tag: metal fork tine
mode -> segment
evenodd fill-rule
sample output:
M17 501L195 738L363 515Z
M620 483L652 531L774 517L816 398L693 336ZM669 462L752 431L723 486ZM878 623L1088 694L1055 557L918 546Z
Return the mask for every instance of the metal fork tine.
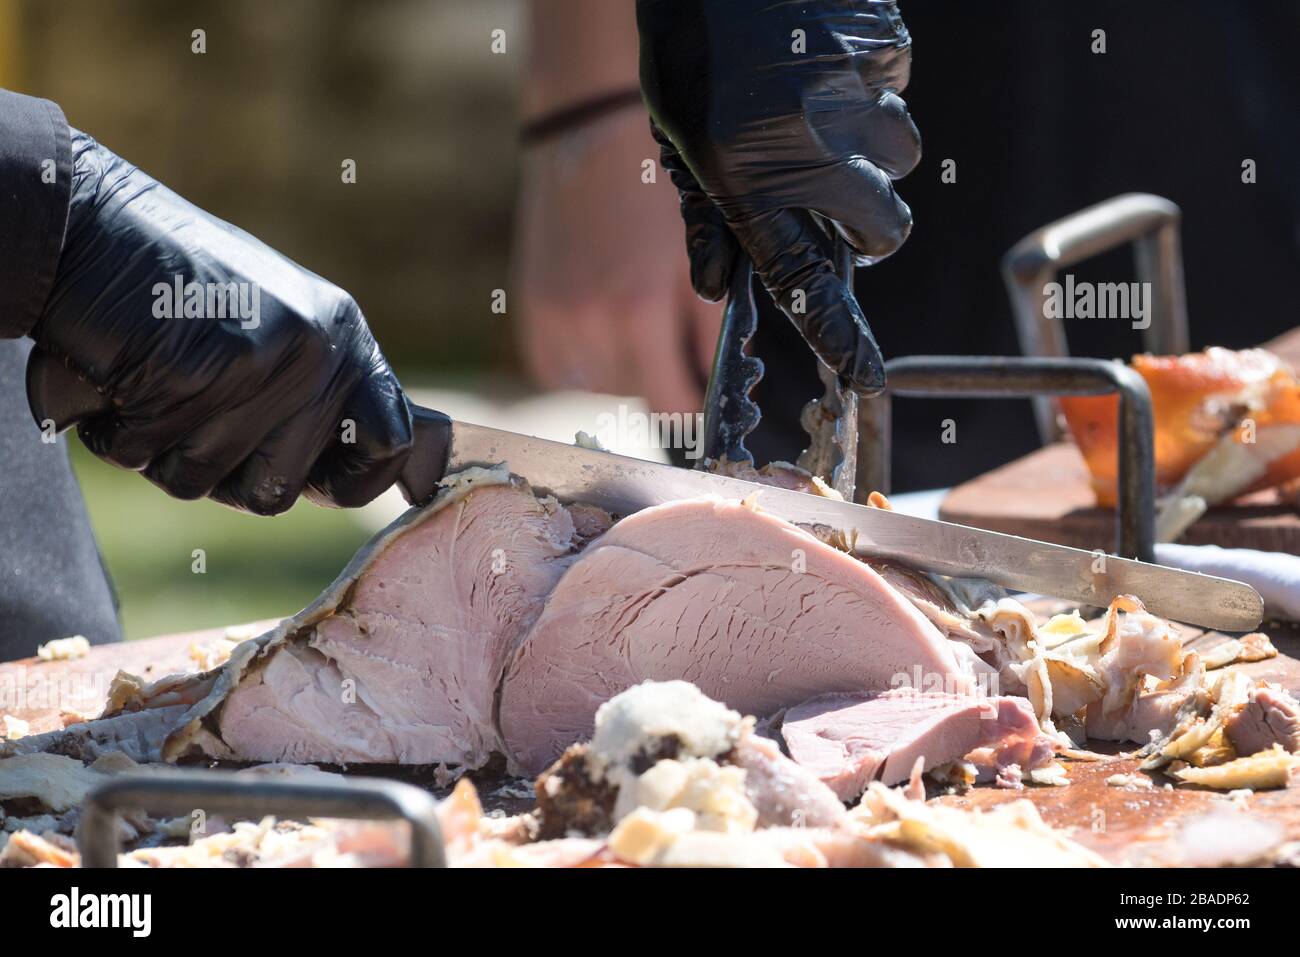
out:
M848 501L855 501L858 445L858 396L842 382L838 374L819 362L818 371L826 390L822 398L812 400L804 409L801 420L810 437L810 445L800 456L797 464L811 473L824 479ZM836 273L852 294L854 287L853 250L843 238L835 235Z
M695 468L705 468L710 460L753 465L753 457L745 446L745 440L757 426L761 417L760 410L750 397L750 392L763 375L763 364L760 359L746 355L745 350L757 327L757 313L752 291L752 267L749 258L742 256L735 267L724 313L705 403L704 437L702 454L695 464Z

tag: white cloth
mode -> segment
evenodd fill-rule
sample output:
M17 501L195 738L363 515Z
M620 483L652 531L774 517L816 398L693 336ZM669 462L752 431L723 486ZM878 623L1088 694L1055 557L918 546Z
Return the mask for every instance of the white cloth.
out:
M1157 562L1165 565L1244 582L1259 590L1264 601L1268 618L1300 622L1300 555L1244 549L1226 549L1211 545L1200 546L1173 544L1157 544L1156 549ZM950 489L937 489L888 496L896 511L924 518L938 519L940 504Z
M940 506L943 500L951 490L947 488L904 493L887 496L894 510L901 513L927 519L938 520Z
M1243 549L1229 549L1208 545L1156 544L1156 559L1160 564L1244 582L1253 586L1263 597L1267 616L1288 621L1300 621L1300 556L1285 553Z

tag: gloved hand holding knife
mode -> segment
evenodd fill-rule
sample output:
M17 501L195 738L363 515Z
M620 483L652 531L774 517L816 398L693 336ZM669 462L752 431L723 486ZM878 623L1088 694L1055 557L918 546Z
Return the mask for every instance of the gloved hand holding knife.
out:
M883 359L853 294L835 274L829 239L818 223L827 223L850 243L864 265L895 252L910 232L911 214L890 182L914 169L920 157L920 138L900 94L908 82L911 41L893 0L637 0L642 86L665 166L679 190L695 291L712 302L724 296L739 254L747 255L773 299L800 330L820 359L863 395L877 394L884 386Z
M208 497L241 510L267 515L283 512L303 493L319 504L348 507L365 504L392 484L410 451L411 419L401 390L351 296L243 232L197 208L81 132L71 131L71 200L63 248L45 307L29 333L36 343L28 365L29 400L39 425L51 421L57 431L75 423L86 446L104 461L140 472L171 495L186 499ZM97 391L88 409L73 387Z

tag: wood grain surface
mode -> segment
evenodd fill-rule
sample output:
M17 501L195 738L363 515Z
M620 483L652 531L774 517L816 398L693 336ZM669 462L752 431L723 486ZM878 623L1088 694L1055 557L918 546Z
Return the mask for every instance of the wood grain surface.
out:
M1211 812L1249 810L1251 819L1276 822L1291 839L1300 840L1300 788L1259 792L1244 800L1231 800L1221 793L1183 785L1156 774L1154 790L1133 791L1106 785L1111 776L1135 772L1138 760L1117 758L1105 763L1066 761L1071 784L1067 787L1027 786L1022 791L979 786L961 795L935 795L934 800L960 808L987 808L1022 797L1033 802L1047 821L1115 863L1145 865L1204 863L1187 858L1194 851L1184 839L1184 829ZM41 662L31 659L0 664L0 694L19 681L46 687L63 685L84 689L60 705L7 709L0 700L0 710L30 721L34 732L61 727L68 709L94 715L102 706L108 683L120 668L153 679L173 671L190 672L198 669L191 649L200 649L223 637L222 628L92 648L89 656L75 661ZM1300 697L1300 626L1272 624L1265 628L1280 652L1277 658L1240 667L1253 676L1278 683ZM505 777L497 767L473 773L486 807L516 814L528 809L530 802L520 797L519 782ZM354 773L395 777L445 796L449 788L436 785L433 768L375 767L348 768ZM1180 625L1187 648L1206 650L1230 636ZM1033 605L1043 617L1067 607L1063 603L1043 599ZM1098 750L1117 751L1114 745L1094 743Z
M940 516L943 520L1085 549L1114 549L1116 542L1116 516L1113 510L1096 508L1085 461L1071 442L1050 445L954 488L941 503ZM1224 547L1243 547L1300 554L1300 510L1294 500L1281 500L1274 491L1264 491L1210 511L1187 530L1180 541L1190 544L1215 544ZM1300 370L1300 328L1265 345Z

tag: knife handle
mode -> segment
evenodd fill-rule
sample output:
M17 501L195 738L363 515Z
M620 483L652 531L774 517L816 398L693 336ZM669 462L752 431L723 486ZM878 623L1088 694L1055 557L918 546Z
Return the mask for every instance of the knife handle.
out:
M38 426L51 421L57 434L114 411L112 401L65 364L37 346L29 358L26 379L28 401ZM396 482L406 501L413 505L422 504L432 498L447 469L451 448L452 420L442 413L410 403L413 432L413 449Z
M27 366L26 383L29 404L38 425L51 421L57 434L114 411L112 401L61 361L38 347L33 350ZM447 469L451 449L452 419L439 412L410 403L413 431L413 450L397 480L398 487L409 504L422 504L432 498Z
M452 446L452 421L447 415L407 401L412 417L413 439L412 451L399 475L396 483L406 501L412 505L424 504L432 498L447 470Z
M26 386L29 405L38 426L44 428L44 423L52 421L56 434L60 434L83 422L89 421L112 412L113 406L111 399L98 391L94 385L49 353L37 346L31 352L26 369Z

